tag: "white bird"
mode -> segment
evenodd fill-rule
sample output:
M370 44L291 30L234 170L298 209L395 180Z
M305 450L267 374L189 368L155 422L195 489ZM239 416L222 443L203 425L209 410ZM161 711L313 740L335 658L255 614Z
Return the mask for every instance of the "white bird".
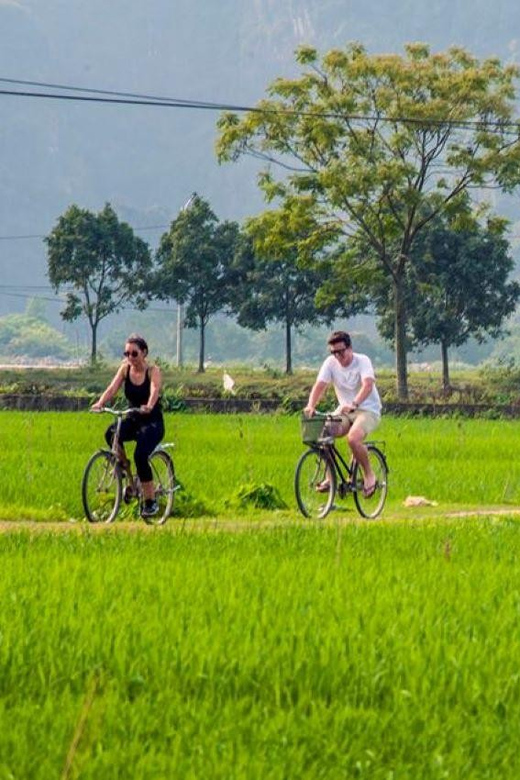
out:
M234 390L235 382L231 376L228 373L224 371L223 376L223 382L224 390L234 395L236 391Z

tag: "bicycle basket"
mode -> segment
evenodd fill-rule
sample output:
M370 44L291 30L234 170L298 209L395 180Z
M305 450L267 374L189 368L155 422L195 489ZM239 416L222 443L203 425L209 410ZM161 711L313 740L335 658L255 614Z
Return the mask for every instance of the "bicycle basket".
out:
M323 437L325 427L327 422L325 418L314 417L308 418L304 416L301 419L302 440L304 444L310 444L317 443L319 439Z

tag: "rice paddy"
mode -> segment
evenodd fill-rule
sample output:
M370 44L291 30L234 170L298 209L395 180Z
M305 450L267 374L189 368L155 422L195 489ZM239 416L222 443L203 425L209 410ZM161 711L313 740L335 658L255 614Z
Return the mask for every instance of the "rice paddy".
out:
M520 503L520 475L515 456L519 423L502 421L410 420L386 419L375 437L384 440L391 470L389 503L381 521L360 521L351 506L318 524L302 520L294 507L292 481L295 463L302 450L297 417L168 416L166 438L176 440L175 461L185 492L211 512L193 519L173 516L164 528L121 534L122 529L146 530L144 525L123 520L101 530L81 521L79 483L88 455L101 443L105 420L90 415L2 413L3 467L0 477L0 518L38 520L38 535L13 522L14 531L0 536L0 778L250 778L276 780L356 778L384 779L515 778L519 775L520 651L520 521L514 514ZM289 506L284 510L239 510L233 499L240 485L272 483ZM438 501L438 506L407 510L402 501L411 493ZM63 534L45 520L62 520ZM483 514L457 517L463 509Z

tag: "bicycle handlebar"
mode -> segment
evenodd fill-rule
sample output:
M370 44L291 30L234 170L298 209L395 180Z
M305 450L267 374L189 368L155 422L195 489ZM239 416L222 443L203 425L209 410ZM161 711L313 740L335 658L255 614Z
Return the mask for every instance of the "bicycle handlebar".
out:
M90 412L95 413L109 413L116 417L123 417L127 416L132 413L140 413L140 409L132 407L122 410L117 410L110 407L103 407L100 409L90 409Z
M334 415L333 413L322 412L318 411L314 411L313 415L308 417L305 414L305 419L311 419L316 418L325 420L329 421L340 422L342 421L342 417L338 415Z

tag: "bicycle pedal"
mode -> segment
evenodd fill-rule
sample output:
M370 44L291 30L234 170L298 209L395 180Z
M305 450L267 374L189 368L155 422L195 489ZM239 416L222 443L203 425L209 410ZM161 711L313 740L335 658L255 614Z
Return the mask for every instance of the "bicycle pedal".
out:
M129 485L125 487L123 494L123 501L127 504L131 503L131 502L135 497L136 499L136 492L132 486Z

